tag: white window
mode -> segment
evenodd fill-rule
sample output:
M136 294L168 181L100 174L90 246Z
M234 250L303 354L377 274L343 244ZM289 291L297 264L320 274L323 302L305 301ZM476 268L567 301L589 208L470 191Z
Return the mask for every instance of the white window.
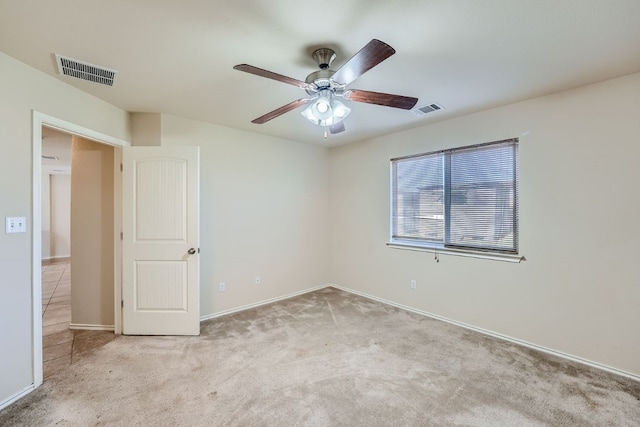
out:
M392 173L391 244L440 249L450 249L455 251L486 252L500 254L518 254L518 139L502 141L405 157L391 160Z

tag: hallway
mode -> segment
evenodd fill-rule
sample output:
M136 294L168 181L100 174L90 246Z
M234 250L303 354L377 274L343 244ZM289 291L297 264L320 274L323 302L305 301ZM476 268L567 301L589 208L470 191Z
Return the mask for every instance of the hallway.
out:
M43 375L45 379L65 369L78 360L113 340L115 336L112 331L88 330L69 330L71 319L71 283L70 279L71 265L68 259L61 260L43 261L42 267L43 353Z

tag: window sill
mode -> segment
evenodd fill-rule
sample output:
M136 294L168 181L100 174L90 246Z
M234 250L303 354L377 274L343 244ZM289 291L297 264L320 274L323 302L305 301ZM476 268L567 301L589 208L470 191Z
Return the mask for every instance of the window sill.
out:
M404 241L396 240L386 243L390 248L408 250L429 252L431 253L485 259L508 262L515 263L519 263L526 260L525 256L512 254L493 253L458 249L446 248L438 246L422 244L410 241Z

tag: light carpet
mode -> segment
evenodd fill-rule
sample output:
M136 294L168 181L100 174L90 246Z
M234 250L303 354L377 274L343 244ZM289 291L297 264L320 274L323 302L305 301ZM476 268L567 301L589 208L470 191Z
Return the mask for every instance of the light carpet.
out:
M201 337L120 337L46 381L40 388L0 413L0 425L6 426L347 426L640 426L640 383L635 381L532 350L332 288L326 288L293 298L202 323Z

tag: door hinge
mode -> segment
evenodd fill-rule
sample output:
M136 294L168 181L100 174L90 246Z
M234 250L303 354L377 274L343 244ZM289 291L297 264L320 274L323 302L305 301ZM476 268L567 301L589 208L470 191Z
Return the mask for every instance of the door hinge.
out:
M121 308L124 308L124 300L121 300Z
M123 232L120 232L120 238L122 242L123 239Z
M120 167L120 171L123 172L123 165L121 162Z

